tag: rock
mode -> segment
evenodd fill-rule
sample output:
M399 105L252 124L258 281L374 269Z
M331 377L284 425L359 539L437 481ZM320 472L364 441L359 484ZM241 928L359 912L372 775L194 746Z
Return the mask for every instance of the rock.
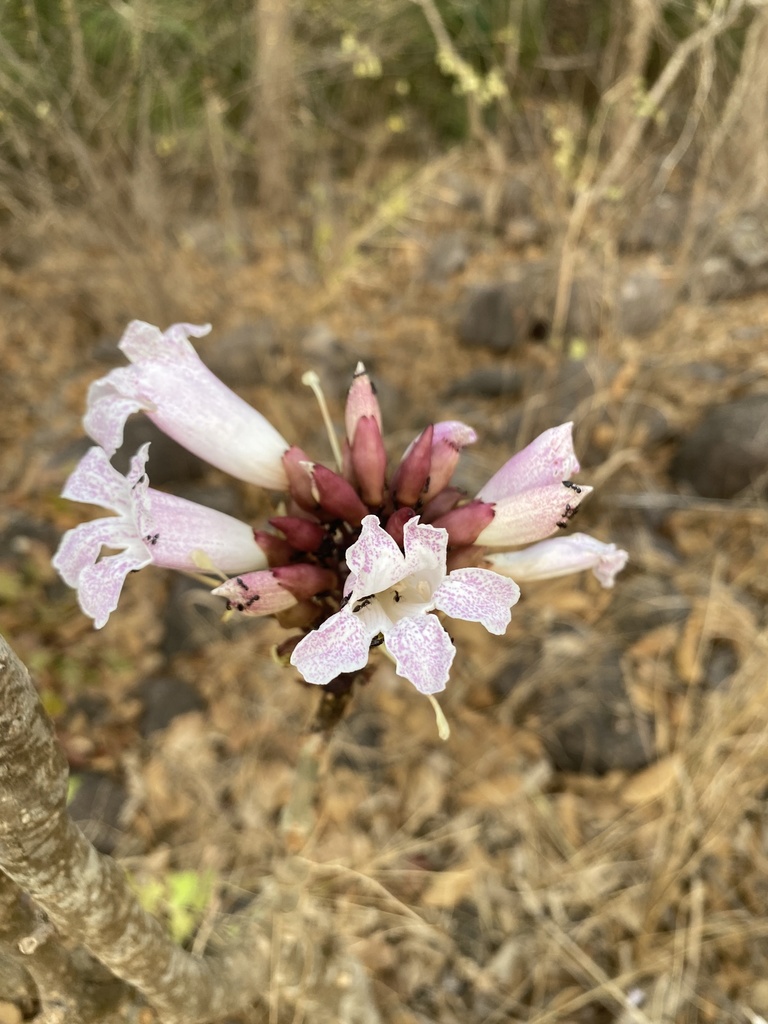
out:
M623 251L635 252L640 251L666 252L675 248L680 240L686 215L685 203L678 197L669 193L662 193L651 200L629 226L620 242L620 246Z
M737 670L740 664L736 647L728 639L715 638L711 643L705 666L704 683L707 688L715 690L723 688Z
M647 269L634 272L628 276L619 289L617 317L619 329L622 335L639 336L652 332L660 325L673 306L674 294L669 282L664 279L659 272Z
M527 699L517 707L525 722L539 733L554 767L561 771L582 772L601 775L613 770L635 771L647 765L651 759L653 727L651 720L639 714L628 696L621 668L622 650L611 645L604 635L586 636L567 629L549 636L544 642L538 665L526 677Z
M472 289L458 331L460 342L465 345L486 347L498 352L507 352L517 348L528 338L530 329L530 317L526 302L525 288L518 282L489 284Z
M444 233L434 241L426 256L424 272L425 278L429 281L439 281L463 270L467 264L469 253L465 234L461 231Z
M712 498L732 498L768 472L768 392L731 401L710 409L701 422L682 443L670 467L673 480L690 484L699 495ZM768 482L763 478L760 487L760 494L768 494Z
M213 332L196 343L201 357L210 370L232 389L263 385L267 376L267 364L277 344L277 333L273 321L268 317L242 324L232 329L219 333Z
M504 239L507 245L514 249L523 249L530 245L540 245L545 239L547 234L545 226L532 216L515 216L508 221L504 230Z
M110 854L114 852L122 834L121 813L127 798L127 792L124 786L107 775L94 772L85 772L78 776L79 785L68 808L69 815L102 854Z
M723 231L723 242L727 252L739 264L753 271L768 264L768 204L761 204L753 209L745 211L735 218L728 221Z
M163 486L167 484L201 478L207 464L172 439L144 415L137 415L129 418L126 424L123 443L111 460L114 467L122 474L127 474L131 459L142 444L150 442L149 457L146 468L152 486Z
M499 352L512 351L528 340L544 341L549 337L557 288L557 266L549 261L533 261L516 268L514 279L473 287L465 301L465 310L459 325L459 339L463 344L483 346ZM584 273L576 276L572 282L569 305L564 326L565 338L593 338L599 333L602 298L599 282L593 275Z
M723 255L711 255L704 260L694 277L691 287L691 294L695 301L700 299L706 302L712 302L736 297L746 294L750 288L748 278L741 270L736 267L731 259Z
M207 703L194 687L180 679L164 676L147 678L132 691L132 695L141 701L143 708L139 721L139 731L145 738L153 733L166 728L178 716L191 712L202 711L207 708Z

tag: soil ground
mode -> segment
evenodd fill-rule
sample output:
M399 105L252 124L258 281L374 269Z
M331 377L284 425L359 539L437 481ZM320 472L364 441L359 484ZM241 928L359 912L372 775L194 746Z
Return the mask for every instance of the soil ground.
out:
M225 937L236 913L264 912L271 981L262 1006L239 1021L486 1024L759 1022L768 1014L767 847L768 691L766 503L751 491L725 502L682 495L667 473L677 444L712 405L753 391L767 370L765 295L706 307L678 304L656 332L641 339L594 337L572 350L593 384L571 407L583 481L597 485L578 527L628 549L631 563L610 592L585 576L527 586L504 639L462 623L452 631L459 651L443 705L452 736L439 740L431 706L382 659L328 744L313 813L307 807L292 839L281 826L318 696L270 658L281 629L272 621L221 625L163 571L149 569L128 578L118 611L96 632L49 564L60 535L93 512L58 497L64 480L84 448L80 423L87 384L121 361L113 346L128 320L212 322L215 330L198 348L213 365L244 345L256 371L236 388L288 437L322 460L331 457L317 407L300 378L308 367L321 373L337 423L350 373L361 357L379 384L389 448L395 457L431 419L461 418L476 427L481 440L464 454L460 480L472 489L563 409L562 354L532 340L505 356L458 344L455 328L468 284L497 277L519 257L455 203L437 178L398 221L372 233L361 250L323 275L296 237L246 212L247 256L236 262L202 240L210 224L180 229L173 245L154 241L132 256L75 214L48 239L45 224L13 263L0 264L3 417L0 423L0 628L31 668L80 784L97 795L79 804L101 846L120 855L145 894L182 870L199 873L200 904L181 925L171 897L156 904L198 953ZM206 703L152 731L145 720L152 700L137 686L158 676L194 687ZM212 471L193 483L256 524L269 513L269 499ZM465 268L436 280L424 276L425 254L441 231L466 230L471 250ZM520 397L486 397L458 384L480 367L522 375ZM93 779L113 785L113 809L107 807Z

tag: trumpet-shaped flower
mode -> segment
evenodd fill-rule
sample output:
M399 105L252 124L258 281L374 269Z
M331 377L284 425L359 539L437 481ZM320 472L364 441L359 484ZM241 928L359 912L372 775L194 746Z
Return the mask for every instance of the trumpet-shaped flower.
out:
M290 659L308 683L326 684L341 673L355 672L366 665L372 641L381 633L387 651L395 661L397 673L411 681L423 694L444 690L455 653L452 641L433 612L437 609L452 617L481 622L491 633L502 634L510 620L510 609L520 597L518 585L494 572L472 567L446 573L447 531L419 523L417 516L405 522L403 529L403 550L381 526L377 517L365 516L359 538L347 551L347 563L351 572L346 584L344 606L298 643Z
M81 608L101 628L116 607L126 574L152 564L187 571L199 570L202 559L227 573L264 567L266 559L249 526L225 514L181 498L151 489L145 469L150 444L144 444L132 459L128 474L125 478L111 465L105 452L97 446L89 450L68 479L63 492L63 497L111 509L118 515L81 524L65 533L53 561L54 566L66 582L77 589ZM118 553L99 558L102 548L115 549Z
M510 459L485 485L476 498L495 507L493 519L476 537L476 544L492 547L505 547L539 541L566 527L577 511L581 502L593 489L588 486L575 484L568 478L580 468L572 446L572 423L568 422L544 432L525 448Z
M624 568L628 560L628 553L620 549L614 544L606 544L586 534L576 533L569 536L546 540L515 552L495 552L487 555L486 559L493 567L495 571L522 581L546 580L590 569L603 587L610 588L614 585L615 576Z
M155 326L139 321L132 321L118 345L133 365L115 369L90 386L84 423L87 433L112 456L122 442L124 425L129 415L142 410L167 434L193 453L241 480L269 488L282 489L288 483L281 459L289 445L264 417L223 384L202 362L190 342L189 336L199 338L210 332L210 325L175 324L163 333Z

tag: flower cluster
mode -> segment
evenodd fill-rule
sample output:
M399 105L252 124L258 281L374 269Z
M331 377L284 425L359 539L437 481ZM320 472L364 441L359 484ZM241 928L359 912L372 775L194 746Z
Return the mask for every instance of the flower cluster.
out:
M113 370L90 386L84 426L95 443L66 482L64 497L109 508L117 515L81 524L65 534L53 562L66 582L77 589L81 607L101 628L116 607L126 574L152 563L179 570L214 573L227 580L213 591L244 616L278 615L293 633L280 649L307 682L323 685L366 666L371 648L383 645L401 674L427 695L445 689L455 649L437 614L478 622L495 635L504 633L520 593L517 581L545 579L590 568L606 588L626 563L627 553L584 534L552 537L566 528L591 488L570 480L580 469L572 447L570 422L548 430L509 460L472 499L451 483L463 447L477 440L472 428L456 420L433 423L416 437L389 474L380 412L373 385L361 363L355 371L345 410L345 441L334 471L288 443L264 417L233 393L204 366L188 338L204 336L210 328L177 323L164 333L150 324L133 321L119 344L131 365ZM145 469L149 445L140 447L125 478L108 461L122 443L125 419L140 410L187 449L238 478L285 494L280 513L269 520L270 529L255 530L230 516L151 488Z

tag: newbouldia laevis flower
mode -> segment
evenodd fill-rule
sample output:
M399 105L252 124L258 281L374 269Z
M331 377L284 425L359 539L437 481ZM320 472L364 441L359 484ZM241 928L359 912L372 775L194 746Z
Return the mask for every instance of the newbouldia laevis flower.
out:
M627 553L584 534L552 537L565 530L591 488L571 480L579 470L568 423L547 430L503 465L474 498L451 483L462 449L478 439L472 427L457 421L434 421L415 438L396 465L389 468L376 392L362 364L357 366L347 400L343 446L331 435L336 466L331 468L289 443L261 416L207 371L188 339L206 334L209 328L178 324L163 333L153 326L134 321L119 344L133 365L113 371L90 387L85 425L89 435L103 447L90 450L68 482L64 496L110 507L118 516L81 525L64 536L54 563L66 581L77 588L82 608L101 626L116 605L125 573L151 563L187 571L214 570L230 578L213 590L236 613L251 616L275 615L289 633L277 652L284 664L292 663L305 680L339 696L366 673L370 652L380 646L394 660L396 672L428 696L444 689L456 651L440 617L478 622L495 635L505 631L520 593L516 580L544 579L588 569L608 588L627 561ZM286 492L280 513L256 528L149 488L145 472L146 446L139 451L125 479L109 465L108 458L121 443L126 416L140 410L185 447L242 480ZM99 558L102 546L121 552ZM303 379L317 390L316 374Z
M238 479L272 489L284 489L287 481L281 459L289 445L267 420L221 382L202 362L189 341L189 336L198 338L210 333L210 325L175 324L163 333L155 326L134 320L126 330L118 346L133 365L115 369L90 386L84 423L86 431L111 456L122 443L124 423L130 414L143 410L156 425L185 448Z
M347 550L346 561L350 570L342 608L299 642L290 659L309 683L326 684L339 675L360 670L367 664L371 642L380 635L389 654L394 658L398 674L410 680L422 693L432 694L445 688L456 649L433 611L440 610L453 617L482 623L491 633L503 634L511 618L510 608L520 597L518 585L494 572L481 568L467 568L446 572L447 531L419 523L417 515L404 523L403 550L381 526L377 516L367 515L363 521L360 536Z
M604 543L586 534L575 533L568 536L549 539L514 552L494 552L486 555L486 560L498 572L523 581L546 580L589 569L605 588L613 588L615 577L625 566L628 560L628 553L620 549L614 544Z
M102 448L94 447L87 452L67 481L62 496L75 501L98 505L113 511L117 515L81 524L65 533L53 561L55 568L69 585L76 588L82 610L94 620L97 628L102 627L116 607L126 574L151 564L184 571L195 571L207 563L214 564L224 572L258 568L267 564L265 554L256 542L252 528L228 515L184 499L150 488L145 468L150 446L147 442L134 456L126 478L114 468ZM118 550L116 554L99 557L103 547Z

